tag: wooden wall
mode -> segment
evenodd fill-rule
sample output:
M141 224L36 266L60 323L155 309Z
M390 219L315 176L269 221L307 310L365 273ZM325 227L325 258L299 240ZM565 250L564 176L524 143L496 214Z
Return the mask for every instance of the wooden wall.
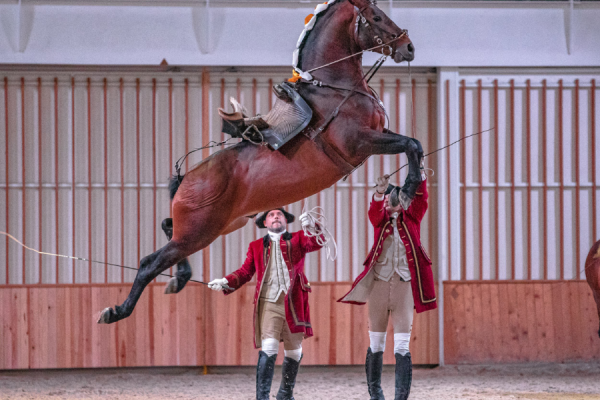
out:
M444 331L445 362L449 364L475 363L522 362L536 361L559 362L590 360L600 360L600 339L598 335L598 317L591 290L585 281L473 281L467 282L445 282Z
M104 307L121 303L130 289L128 284L15 286L0 288L0 369L117 367L136 366L255 365L256 351L252 345L252 283L228 298L193 283L178 295L163 295L163 284L155 283L144 293L131 317L111 326L95 324L96 314ZM600 339L597 334L598 318L591 292L585 281L490 281L450 282L444 284L445 363L451 364L546 361L557 362L600 360ZM304 365L328 364L333 365L363 364L368 343L367 307L346 305L335 302L349 289L349 283L313 283L310 299L315 336L304 341ZM438 310L416 315L410 346L416 364L438 364ZM390 330L384 360L393 364L393 342Z
M112 325L96 325L96 314L104 307L122 303L129 290L130 284L9 286L0 288L0 369L117 367L132 366L255 365L257 355L252 343L252 302L254 285L250 284L229 298L192 283L178 295L163 295L163 283L152 284L144 293L131 317ZM335 302L351 287L349 283L312 283L313 291L310 296L311 314L315 336L303 342L304 354L303 364L363 364L368 344L367 307L346 305ZM438 315L435 311L419 315L415 319L411 348L414 362L420 364L438 364ZM393 363L393 340L388 340L385 362Z

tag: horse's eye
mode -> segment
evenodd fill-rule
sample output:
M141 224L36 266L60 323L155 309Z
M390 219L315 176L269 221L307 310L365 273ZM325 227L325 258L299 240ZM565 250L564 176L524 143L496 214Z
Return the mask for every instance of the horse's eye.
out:
M372 19L376 22L379 22L383 19L379 16L376 16Z

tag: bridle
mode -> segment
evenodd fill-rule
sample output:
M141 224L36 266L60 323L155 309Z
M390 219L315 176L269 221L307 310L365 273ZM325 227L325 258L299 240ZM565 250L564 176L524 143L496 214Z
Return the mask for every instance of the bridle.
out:
M380 46L382 50L382 54L387 57L393 56L394 52L393 48L388 44L401 38L406 35L408 35L408 30L403 29L400 35L396 37L392 38L391 42L384 44L382 39L374 31L371 25L364 16L363 13L368 7L372 6L376 6L376 1L371 1L370 4L360 9L356 9L356 21L357 27L355 31L355 42L359 42L360 33L359 32L359 27L361 26L368 30L375 43ZM386 48L389 52L387 55L384 50Z

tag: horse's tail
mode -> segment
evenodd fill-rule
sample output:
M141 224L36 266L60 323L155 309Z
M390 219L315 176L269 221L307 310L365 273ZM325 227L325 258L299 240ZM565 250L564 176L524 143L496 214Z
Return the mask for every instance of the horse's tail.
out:
M171 201L173 199L184 177L184 175L175 174L175 175L170 176L168 185L170 197Z

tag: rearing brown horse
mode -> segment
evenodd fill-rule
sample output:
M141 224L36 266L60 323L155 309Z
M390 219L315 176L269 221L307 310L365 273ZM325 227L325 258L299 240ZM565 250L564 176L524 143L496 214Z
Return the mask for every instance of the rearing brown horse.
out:
M313 78L327 85L319 86L309 83L297 83L298 91L313 110L313 117L305 132L316 132L352 89L356 89L326 128L311 139L305 134L299 134L278 151L244 141L215 153L188 171L178 188L175 181L172 207L173 221L173 238L162 248L141 260L139 269L129 296L121 306L105 309L99 319L99 323L112 323L129 316L146 285L163 271L194 253L208 246L219 236L237 229L246 223L249 215L295 202L312 195L332 185L371 155L406 153L409 161L409 173L402 191L409 199L413 198L420 181L419 162L423 152L419 141L385 130L385 112L363 79L362 56L359 55L312 72ZM330 3L328 9L321 14L305 40L299 54L298 68L308 71L383 43L389 43L388 47L379 47L376 52L386 51L397 63L414 60L414 48L407 34L377 8L374 1L362 0L340 0Z

